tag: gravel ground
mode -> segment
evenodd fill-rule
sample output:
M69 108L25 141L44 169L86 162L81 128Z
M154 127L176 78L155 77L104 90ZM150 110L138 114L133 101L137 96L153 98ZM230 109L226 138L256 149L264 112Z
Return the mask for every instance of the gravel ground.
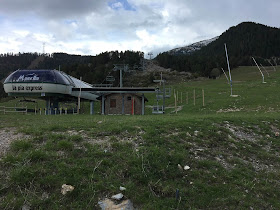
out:
M0 131L0 158L5 155L10 146L11 142L20 139L29 138L29 136L27 135L21 134L23 133L18 133L16 129L14 128L2 128Z

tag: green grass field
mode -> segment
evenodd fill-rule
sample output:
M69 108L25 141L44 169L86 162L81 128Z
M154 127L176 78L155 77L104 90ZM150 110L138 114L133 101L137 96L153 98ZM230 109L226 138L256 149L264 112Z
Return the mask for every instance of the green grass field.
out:
M230 97L230 89L224 77L214 80L204 80L192 81L181 84L171 84L174 90L183 93L182 104L179 96L178 105L183 109L174 114L174 95L166 101L168 109L165 115L151 115L151 108L146 108L146 116L113 116L89 115L86 108L83 115L61 115L51 116L28 114L0 114L0 127L3 132L16 128L17 132L26 134L30 138L13 141L8 152L0 159L0 209L19 209L26 205L33 209L98 209L98 201L118 193L121 185L127 189L123 192L125 199L130 199L137 209L280 209L279 177L280 173L280 163L279 158L280 140L278 134L280 130L279 107L280 68L276 72L268 68L270 76L265 78L266 83L262 85L262 79L257 67L242 67L232 71L233 93L239 97ZM72 185L75 189L65 195L60 194L62 184ZM153 105L154 95L148 95L149 101L148 105ZM205 106L202 105L202 88L205 92ZM193 92L194 88L196 92L196 105L193 104ZM16 101L9 101L0 105L13 105ZM189 170L183 170L184 166L189 166ZM180 191L176 200L176 190ZM189 97L186 105L186 92Z

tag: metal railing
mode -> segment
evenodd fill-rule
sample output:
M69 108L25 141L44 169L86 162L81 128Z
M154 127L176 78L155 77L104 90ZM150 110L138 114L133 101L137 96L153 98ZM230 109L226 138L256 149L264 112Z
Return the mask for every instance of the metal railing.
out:
M49 109L43 108L28 109L27 107L14 107L0 106L0 113L6 114L9 113L21 113L25 114L29 113L33 113L36 115L60 115L75 114L79 114L78 110L74 108L73 109L69 109L65 108L66 109L58 108Z

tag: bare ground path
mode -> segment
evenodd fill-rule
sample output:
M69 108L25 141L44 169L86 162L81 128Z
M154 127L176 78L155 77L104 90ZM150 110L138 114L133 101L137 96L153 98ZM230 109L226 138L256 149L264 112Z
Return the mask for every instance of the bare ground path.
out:
M29 138L29 136L21 133L18 133L16 129L14 128L1 128L0 133L0 160L2 156L4 156L9 148L10 144L14 141L20 139L24 139Z

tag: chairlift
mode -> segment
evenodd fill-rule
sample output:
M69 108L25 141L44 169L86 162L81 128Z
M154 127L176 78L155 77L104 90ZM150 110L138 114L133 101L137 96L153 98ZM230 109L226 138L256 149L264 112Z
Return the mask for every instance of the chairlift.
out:
M164 110L163 105L159 105L158 103L158 99L157 102L157 103L153 105L152 113L155 114L163 114L164 112Z
M107 82L114 82L115 80L116 79L112 76L107 76L106 79Z
M170 98L171 96L171 88L165 88L165 96L166 98Z
M165 98L170 98L171 96L171 88L164 88L163 90L159 89L157 91L157 96L156 97L160 99L162 99L164 94L164 90L165 92Z
M127 65L124 65L124 70L125 72L129 72L130 70L129 69L129 65L125 64Z
M159 94L157 94L156 97L158 100L161 99L163 99L163 95Z

